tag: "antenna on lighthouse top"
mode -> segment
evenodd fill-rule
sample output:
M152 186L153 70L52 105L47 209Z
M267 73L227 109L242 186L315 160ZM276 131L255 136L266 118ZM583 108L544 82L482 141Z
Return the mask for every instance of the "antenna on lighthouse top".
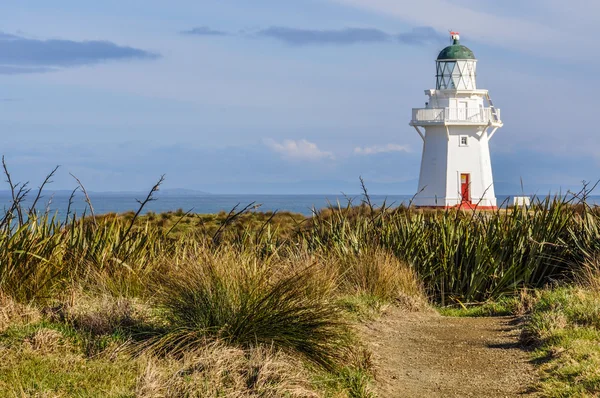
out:
M460 39L460 35L459 32L454 31L450 31L450 35L452 40L453 40L456 45Z

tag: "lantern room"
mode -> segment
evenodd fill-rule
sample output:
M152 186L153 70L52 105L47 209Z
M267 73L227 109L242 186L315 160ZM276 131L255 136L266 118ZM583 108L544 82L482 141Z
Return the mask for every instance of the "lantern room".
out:
M472 51L468 48L460 44L460 37L458 32L451 32L453 44L445 48L440 52L436 61L436 89L441 90L476 90L476 65L477 61Z

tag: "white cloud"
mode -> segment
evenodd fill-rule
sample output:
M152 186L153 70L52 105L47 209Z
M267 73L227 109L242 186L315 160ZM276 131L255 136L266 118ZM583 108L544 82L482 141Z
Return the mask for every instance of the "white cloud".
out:
M281 144L271 139L264 140L265 145L275 152L279 153L284 158L295 160L311 160L334 159L333 153L328 151L323 151L314 143L310 142L305 139L299 140L284 140Z
M360 155L370 155L382 153L399 152L410 152L409 146L405 145L393 144L392 143L385 145L378 145L367 147L357 147L354 149L354 153Z
M551 57L570 58L574 56L583 57L589 56L588 52L574 52L575 48L582 50L593 44L591 36L577 31L575 24L565 27L559 18L553 18L549 21L540 15L530 16L524 13L520 17L503 15L495 11L484 3L472 3L470 7L458 4L454 1L444 0L401 1L397 0L332 0L336 2L395 17L409 23L419 26L430 26L440 32L446 32L451 29L460 31L471 40L528 52L532 52ZM566 45L569 51L554 51L562 45ZM593 11L588 8L580 6L579 11L584 13Z

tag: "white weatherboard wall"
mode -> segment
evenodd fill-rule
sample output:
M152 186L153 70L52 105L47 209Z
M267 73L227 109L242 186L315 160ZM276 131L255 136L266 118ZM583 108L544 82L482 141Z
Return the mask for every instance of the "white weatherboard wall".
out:
M448 159L447 133L444 127L433 127L427 130L427 138L424 142L419 181L419 189L413 203L418 206L428 205L429 206L446 206L446 195L448 183L446 173L438 172L442 169L445 169Z
M426 130L426 137L424 141L418 192L413 204L417 206L436 207L453 207L461 204L462 200L460 177L461 173L470 174L470 185L471 203L483 207L493 207L497 206L493 182L488 142L488 134L485 130L481 133L474 127L454 126L436 126L428 126ZM467 137L467 146L460 146L460 137Z
M476 129L460 126L449 126L450 138L448 142L447 187L445 194L446 198L445 206L453 206L460 205L462 201L462 195L460 189L460 173L470 174L470 185L471 203L483 207L497 207L496 199L494 191L487 132L480 133ZM461 146L459 141L461 137L467 137L467 146Z
M458 36L455 36L453 45L441 51L437 61L436 89L425 90L428 100L425 108L413 109L413 116L410 124L418 131L424 141L419 182L419 189L413 204L422 207L458 207L496 208L497 204L494 189L489 147L489 141L498 128L502 127L499 110L494 107L487 90L476 89L475 70L476 61L471 51L458 43ZM463 186L461 182L461 174L469 175L468 195L463 195ZM450 58L455 54L469 58L464 60Z

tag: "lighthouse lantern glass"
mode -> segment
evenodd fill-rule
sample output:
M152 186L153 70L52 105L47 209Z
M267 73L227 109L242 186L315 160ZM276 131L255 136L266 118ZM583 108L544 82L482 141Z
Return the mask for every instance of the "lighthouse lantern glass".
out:
M476 60L441 60L436 62L437 66L436 81L436 89L444 90L448 89L455 90L472 90L476 89Z

